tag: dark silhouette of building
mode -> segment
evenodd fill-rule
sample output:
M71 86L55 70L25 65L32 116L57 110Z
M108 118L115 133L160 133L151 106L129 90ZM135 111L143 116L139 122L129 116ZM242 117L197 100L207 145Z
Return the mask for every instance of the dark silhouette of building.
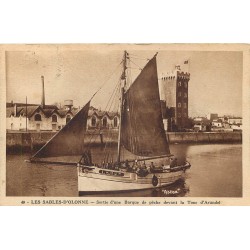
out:
M168 131L180 131L188 127L189 122L188 121L188 88L190 77L190 73L185 73L180 70L180 66L176 66L174 71L163 76L162 76L160 84L160 96L162 105L163 117L164 120L167 120L167 126L166 126ZM163 104L164 102L166 106L166 110Z

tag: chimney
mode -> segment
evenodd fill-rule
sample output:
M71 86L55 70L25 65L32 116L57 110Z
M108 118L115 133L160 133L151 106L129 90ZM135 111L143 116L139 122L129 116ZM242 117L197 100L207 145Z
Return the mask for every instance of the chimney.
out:
M45 96L44 81L44 76L41 76L42 86L42 97L41 104L42 108L45 108Z
M18 116L17 115L17 104L15 102L14 107L14 117Z

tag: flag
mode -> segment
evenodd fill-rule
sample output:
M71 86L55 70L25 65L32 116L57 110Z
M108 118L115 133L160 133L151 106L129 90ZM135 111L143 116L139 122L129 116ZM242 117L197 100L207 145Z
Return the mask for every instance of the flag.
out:
M183 64L188 64L189 62L189 60L187 60L183 62L185 63Z
M175 69L180 70L180 65L175 65Z

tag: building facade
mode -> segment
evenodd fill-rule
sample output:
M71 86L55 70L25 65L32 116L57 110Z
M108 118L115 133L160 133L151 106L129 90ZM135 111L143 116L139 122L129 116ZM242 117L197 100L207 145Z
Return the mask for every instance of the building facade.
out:
M71 106L66 105L62 108L58 108L57 106L53 105L40 105L30 104L16 103L7 103L6 114L6 127L7 131L26 131L26 125L27 127L27 131L58 131L64 127L74 116L79 110L79 109L72 107L73 101ZM98 129L98 130L105 129L118 129L119 125L119 116L117 112L113 112L101 111L92 107L91 106L88 114L87 125L87 129L91 130Z
M162 102L165 102L166 108L165 115L164 120L167 119L167 131L176 131L184 129L188 126L188 89L190 77L190 73L185 73L180 70L180 67L177 66L173 72L162 76L160 83L160 98Z
M41 105L29 104L17 103L7 103L6 114L6 127L7 131L50 131L57 131L64 127L69 120L76 114L77 110L68 110L64 108L59 109L56 105Z
M207 119L211 121L218 119L218 114L216 113L210 113L207 115Z
M229 124L234 125L242 125L242 117L228 117L227 120Z
M95 107L90 107L87 123L87 129L92 130L99 129L118 129L119 127L119 117L118 112L113 112L103 111L93 108Z
M219 128L222 128L223 130L232 131L242 131L242 126L243 128L242 121L243 123L242 117L234 117L228 116L224 116L222 117L218 117L218 119L213 120L212 123L212 130L215 131Z

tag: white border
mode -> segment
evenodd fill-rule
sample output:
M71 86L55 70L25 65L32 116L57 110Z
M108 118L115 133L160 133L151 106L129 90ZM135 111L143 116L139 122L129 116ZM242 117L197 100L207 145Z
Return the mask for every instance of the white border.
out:
M249 20L249 7L242 1L170 1L98 1L94 0L90 1L9 1L1 2L0 29L0 43L42 43L123 42L132 42L197 43L203 42L210 43L250 43ZM100 249L104 248L113 249L153 249L173 247L177 249L244 249L247 244L249 230L245 228L250 222L248 208L199 207L142 207L138 208L126 207L94 207L45 207L6 208L1 207L1 245L4 245L3 249L70 249L83 248Z

